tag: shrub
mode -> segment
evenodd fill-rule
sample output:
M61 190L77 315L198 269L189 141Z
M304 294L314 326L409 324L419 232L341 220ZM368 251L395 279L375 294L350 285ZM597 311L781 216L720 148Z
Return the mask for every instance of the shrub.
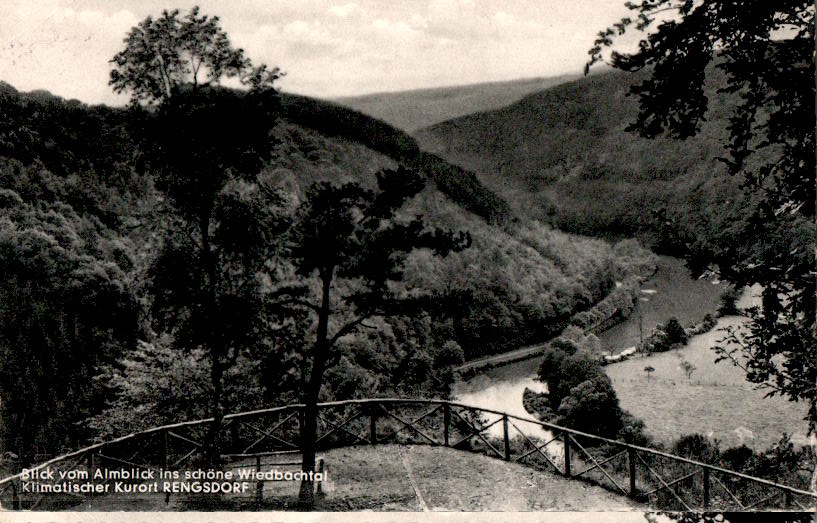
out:
M621 413L621 427L616 438L630 444L647 447L652 445L652 439L647 434L645 430L645 425L644 421L636 417L630 413L622 410Z
M739 293L737 289L733 287L727 287L721 295L721 303L718 310L718 314L721 316L741 314L737 306L737 300L739 296Z
M685 435L678 439L673 446L672 453L680 456L707 463L714 464L718 462L720 455L719 445L717 440L711 440L706 436L699 434L692 434L690 435Z
M605 437L615 437L622 428L622 414L617 396L610 380L606 375L598 375L582 382L570 389L569 394L564 398L559 407L557 423L578 430L599 435Z
M680 323L677 318L673 317L668 320L663 329L666 333L670 345L678 343L686 344L687 340L687 334L684 328Z
M742 472L746 471L751 467L754 456L754 451L744 444L740 446L729 448L722 452L720 459L721 466L727 469Z
M547 383L549 399L551 406L554 410L558 409L563 399L570 393L571 389L583 382L606 376L596 361L587 353L579 351L574 354L567 354L562 350L551 346L546 351L539 372L539 378Z
M439 369L447 367L454 367L462 364L465 360L463 349L454 341L449 340L448 342L447 340L434 357L433 366L435 369Z

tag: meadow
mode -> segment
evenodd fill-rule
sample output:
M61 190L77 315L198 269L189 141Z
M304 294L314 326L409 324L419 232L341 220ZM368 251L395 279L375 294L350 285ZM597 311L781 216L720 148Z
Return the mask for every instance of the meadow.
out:
M807 445L806 405L793 403L779 397L765 398L766 391L757 389L746 381L743 371L726 361L715 363L716 355L712 348L723 336L722 328L740 323L741 317L730 316L719 319L717 326L710 332L691 338L687 346L648 357L640 357L606 367L620 401L621 407L645 421L647 432L659 442L667 444L686 434L699 433L720 440L722 448L744 444L757 450L764 450L778 441L783 432L791 434L794 444ZM684 359L695 366L691 377L687 377L682 366ZM644 369L648 365L655 369L648 377Z

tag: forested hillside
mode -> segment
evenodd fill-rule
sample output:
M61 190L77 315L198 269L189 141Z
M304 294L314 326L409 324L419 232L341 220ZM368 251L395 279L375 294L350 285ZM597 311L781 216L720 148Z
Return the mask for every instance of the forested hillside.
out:
M192 334L175 329L173 317L162 313L163 300L173 299L190 282L168 279L168 271L188 257L183 248L192 242L177 225L151 165L150 153L136 136L142 119L138 112L67 102L44 93L21 94L4 84L0 98L0 244L3 280L0 284L0 410L3 447L28 462L88 440L169 421L207 415L209 356L194 344L180 349L180 341ZM397 216L407 221L420 214L432 227L468 232L472 246L443 258L424 248L408 255L403 281L406 292L419 288L439 298L413 314L371 319L370 328L340 339L321 397L341 399L381 394L447 396L453 377L451 368L465 359L505 350L558 333L573 315L602 300L620 280L647 268L649 255L631 242L618 246L561 233L531 220L515 218L506 202L482 186L473 174L420 151L412 138L368 117L330 104L297 97L284 97L270 134L271 157L253 180L233 180L220 192L220 205L230 212L270 202L285 224L314 182L355 183L375 189L375 174L400 164L423 172L431 182ZM296 401L301 395L306 372L305 341L316 326L305 316L268 313L264 292L251 298L261 304L247 313L261 318L237 351L224 380L224 403L232 410ZM296 278L290 260L276 256L273 242L259 285L270 287L276 279ZM224 241L241 241L250 231L235 228L227 215L212 226L225 231ZM353 280L338 285L358 286Z
M740 180L728 177L725 165L717 159L726 155L721 144L726 143L729 109L735 103L729 95L716 92L725 79L717 69L711 68L707 81L707 95L712 103L700 135L681 141L663 137L648 141L624 130L637 114L637 102L625 95L631 85L643 81L647 73L604 72L560 85L531 95L505 108L477 113L438 124L414 133L422 146L461 166L478 172L485 183L516 206L516 210L565 230L583 234L619 237L638 236L648 239L653 246L672 252L702 233L728 223L730 209L738 207Z
M338 98L336 102L388 123L409 133L443 121L477 112L501 108L517 101L526 95L575 79L579 75L564 75L554 77L535 78L498 82L489 82L470 85L420 89L406 91L377 93L359 96Z

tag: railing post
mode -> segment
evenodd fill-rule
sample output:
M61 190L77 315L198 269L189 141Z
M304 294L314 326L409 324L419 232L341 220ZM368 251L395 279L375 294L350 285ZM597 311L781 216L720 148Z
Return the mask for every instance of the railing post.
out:
M630 497L634 499L637 495L636 478L636 451L632 448L628 448L628 459L629 477L629 481Z
M375 445L377 441L377 428L376 424L377 416L376 407L377 403L370 403L369 415L370 413L370 441L371 445Z
M564 458L564 476L569 478L571 475L570 450L570 433L564 431L562 435L563 436Z
M792 495L790 491L786 490L784 492L784 507L787 508L791 508L792 504Z
M504 444L504 457L505 461L510 461L511 455L510 443L509 434L509 422L507 414L503 414L503 422Z
M256 499L259 504L263 501L263 492L264 484L263 480L259 479L258 478L256 488ZM261 473L261 456L257 454L256 459L256 473Z
M11 489L12 487L12 509L17 511L21 510L21 502L20 497L18 492L17 481L13 479Z
M710 506L710 473L711 473L709 468L703 467L703 507L706 511Z
M321 478L323 479L323 475L325 468L325 461L323 457L318 458L318 466L316 472L322 474ZM322 486L324 481L316 481L316 495L323 496L323 490Z
M451 416L450 404L447 401L444 405L444 444L447 448L449 445L449 431Z

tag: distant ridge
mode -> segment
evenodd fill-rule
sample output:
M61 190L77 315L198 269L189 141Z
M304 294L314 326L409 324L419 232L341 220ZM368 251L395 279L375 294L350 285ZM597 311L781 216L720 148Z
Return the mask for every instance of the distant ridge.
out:
M397 92L383 92L351 97L338 98L333 101L384 121L409 133L422 128L457 117L477 112L500 108L515 102L528 94L546 89L581 77L579 73L548 77L541 77L506 81L490 82L447 87L424 88Z
M727 175L724 164L717 159L726 156L724 146L728 138L729 113L737 102L732 95L718 90L726 83L723 72L713 67L707 74L706 91L710 106L699 135L682 141L663 136L650 141L624 130L638 116L638 100L626 95L632 85L648 79L649 71L627 73L610 69L532 93L502 108L485 110L441 122L413 132L421 148L477 174L481 182L511 204L516 212L573 233L607 237L637 236L668 253L679 251L686 242L728 224L727 211L736 208L740 180Z

